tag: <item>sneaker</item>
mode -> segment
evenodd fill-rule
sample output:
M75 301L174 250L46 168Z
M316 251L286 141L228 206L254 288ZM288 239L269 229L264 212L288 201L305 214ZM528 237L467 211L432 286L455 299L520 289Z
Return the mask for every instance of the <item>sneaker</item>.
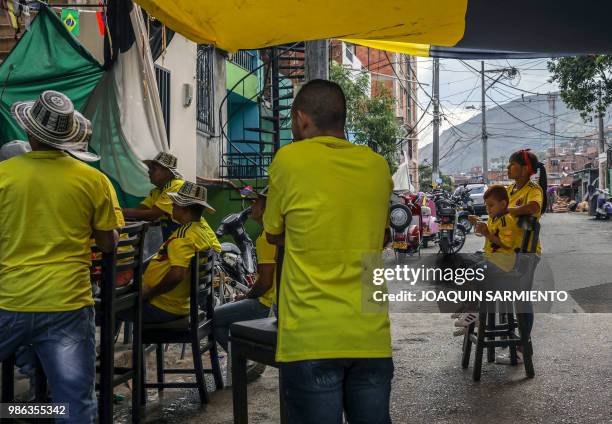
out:
M497 355L495 359L495 363L500 364L507 365L511 365L511 356L509 350L508 351ZM517 352L517 364L522 364L523 362L522 352L518 351Z
M466 327L472 324L476 324L478 321L478 314L472 313L463 313L457 320L454 324L457 327Z
M455 337L464 336L467 332L467 327L462 327L454 330L453 335Z

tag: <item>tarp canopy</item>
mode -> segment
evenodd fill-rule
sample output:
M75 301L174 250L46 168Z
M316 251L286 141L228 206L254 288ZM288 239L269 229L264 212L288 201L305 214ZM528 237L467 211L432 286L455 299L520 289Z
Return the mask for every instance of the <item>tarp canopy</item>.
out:
M108 175L116 188L120 203L124 206L135 206L152 189L143 160L153 158L159 151L169 151L152 60L145 34L145 25L138 8L132 8L131 2L123 0L109 2L110 11L123 18L114 20L111 30L114 46L114 58L105 69L78 40L66 28L55 13L43 6L31 26L0 66L0 146L12 140L27 140L27 136L11 116L10 108L15 101L35 100L43 90L56 90L65 93L79 110L92 122L93 133L88 147L101 156L101 161L92 164ZM80 26L81 34L89 32L99 35L97 22L93 21L91 25Z
M612 41L609 18L612 13L612 2L604 0L580 2L573 0L517 0L513 1L469 0L233 0L224 1L214 0L135 0L147 11L172 29L199 43L213 44L224 50L254 49L300 41L331 38L341 38L359 44L421 56L464 58L542 57L575 54L601 54L612 53Z

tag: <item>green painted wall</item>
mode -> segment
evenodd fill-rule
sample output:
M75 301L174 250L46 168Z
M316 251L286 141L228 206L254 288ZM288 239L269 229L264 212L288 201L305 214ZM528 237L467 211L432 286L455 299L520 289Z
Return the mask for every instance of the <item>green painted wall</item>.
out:
M257 101L256 97L259 91L259 84L257 75L250 75L242 82L238 86L234 88L234 85L248 74L249 72L229 61L226 61L226 88L230 91L233 87L233 92L247 99L252 99L252 101Z
M205 218L213 230L215 231L224 217L231 213L238 212L249 206L248 202L243 202L237 199L239 195L226 188L213 187L209 187L208 192L208 201L217 211L212 214L205 214ZM246 230L254 241L261 234L262 230L261 226L254 221L249 219L246 224ZM231 241L231 238L222 238L220 242ZM248 185L248 181L244 181ZM240 186L239 182L235 182Z

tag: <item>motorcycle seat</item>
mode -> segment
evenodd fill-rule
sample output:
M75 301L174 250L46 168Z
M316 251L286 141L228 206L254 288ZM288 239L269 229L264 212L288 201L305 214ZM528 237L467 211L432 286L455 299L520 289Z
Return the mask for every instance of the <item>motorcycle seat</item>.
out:
M221 252L224 253L228 252L233 253L234 253L240 256L241 252L239 249L234 243L224 242L225 243L221 243Z

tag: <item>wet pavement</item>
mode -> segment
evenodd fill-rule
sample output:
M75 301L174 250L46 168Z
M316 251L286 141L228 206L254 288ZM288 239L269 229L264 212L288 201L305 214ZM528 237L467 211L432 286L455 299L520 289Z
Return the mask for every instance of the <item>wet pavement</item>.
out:
M554 307L558 313L536 314L533 332L535 379L527 379L523 368L484 363L481 382L472 382L472 365L465 371L460 366L462 338L453 336L453 322L447 314L391 313L395 373L392 391L391 412L393 423L612 423L612 314L585 314L579 302L570 302ZM552 214L544 217L542 223L542 246L554 275L555 287L569 290L612 283L612 222L595 221L583 214ZM211 393L210 404L200 406L196 390L166 390L160 398L155 390L149 390L146 423L195 423L228 424L233 422L231 388ZM262 377L248 386L250 423L264 424L279 423L277 370L268 368ZM116 423L126 422L129 411L129 390L121 388L127 398L116 406ZM189 348L185 360L179 360L180 346L171 346L167 364L189 366ZM482 238L469 235L464 252L474 251L482 247ZM154 376L154 359L151 354L149 369L150 379ZM208 386L212 392L212 379L207 374Z

